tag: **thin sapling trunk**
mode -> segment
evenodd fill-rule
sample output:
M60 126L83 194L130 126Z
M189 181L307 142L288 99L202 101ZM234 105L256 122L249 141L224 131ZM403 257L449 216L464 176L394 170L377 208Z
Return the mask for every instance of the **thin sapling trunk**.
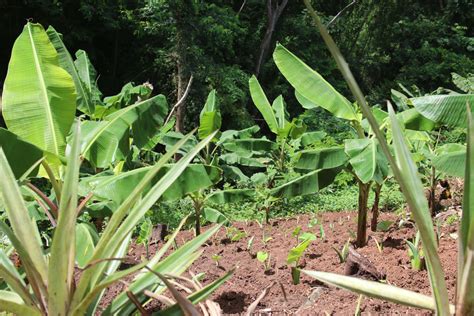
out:
M379 212L379 207L380 197L382 186L381 184L376 183L375 192L374 202L372 208L371 231L372 230L374 233L377 229L378 220Z
M367 215L368 205L368 199L370 187L370 183L366 184L359 181L359 187L358 210L358 219L357 228L356 245L358 248L366 246Z

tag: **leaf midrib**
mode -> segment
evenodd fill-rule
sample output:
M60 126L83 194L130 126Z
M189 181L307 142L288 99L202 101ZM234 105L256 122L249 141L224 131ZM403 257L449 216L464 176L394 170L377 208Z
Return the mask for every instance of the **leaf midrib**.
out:
M53 141L54 147L54 153L59 156L59 151L57 139L52 116L50 103L46 92L47 90L41 66L38 57L36 48L31 29L31 25L29 22L27 25L29 34L30 42L33 51L33 55L35 63L35 67L37 72L37 76L40 82L42 93L47 106L46 107L46 113L48 124L52 132Z

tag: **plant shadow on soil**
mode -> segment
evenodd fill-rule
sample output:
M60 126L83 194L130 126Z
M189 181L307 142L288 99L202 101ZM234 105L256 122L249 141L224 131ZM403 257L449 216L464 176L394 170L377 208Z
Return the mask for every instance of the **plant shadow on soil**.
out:
M325 240L319 238L310 245L301 261L301 265L308 270L318 270L343 274L345 266L339 259L333 248L341 249L356 229L355 220L358 213L352 212L324 213L272 220L271 224L261 227L255 222L237 222L232 225L245 232L245 237L230 243L224 227L203 246L203 254L189 269L194 273L206 273L201 283L208 284L221 276L228 270L238 267L233 276L209 298L219 304L224 315L242 315L267 286L276 281L279 285L273 286L266 297L261 300L255 312L261 310L262 314L283 315L287 314L310 315L327 313L341 315L353 314L356 308L358 295L339 289L325 285L318 281L302 274L300 284L293 286L290 269L285 263L289 250L296 245L296 240L292 235L294 228L300 225L303 232L311 232L319 237L321 226L307 227L311 220L316 216L323 225L325 233ZM411 268L405 240L414 238L416 232L413 226L398 228L398 223L394 223L392 228L386 232L371 232L368 227L368 243L366 247L357 250L374 264L377 269L387 275L386 281L390 284L419 292L427 295L431 294L427 271L415 271ZM453 302L455 290L457 243L449 234L457 230L457 223L443 226L439 249L442 264L445 270L450 299ZM365 297L362 301L361 311L365 313L391 313L430 314L430 312ZM270 255L271 273L265 273L263 265L254 256L259 251L267 251ZM134 244L128 256L137 261L146 256L143 246ZM110 287L101 303L102 306L121 291L119 284ZM192 230L178 233L177 241L180 246L193 237ZM397 217L392 213L381 213L380 220L396 221ZM150 248L151 255L163 244L155 242ZM373 238L383 242L384 247L380 253ZM251 249L247 251L248 241L254 237ZM218 264L212 257L219 253L220 258ZM160 305L153 304L156 310Z

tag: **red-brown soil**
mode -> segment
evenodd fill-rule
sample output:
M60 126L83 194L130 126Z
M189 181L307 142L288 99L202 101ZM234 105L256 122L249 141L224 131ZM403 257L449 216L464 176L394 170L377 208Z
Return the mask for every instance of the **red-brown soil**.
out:
M246 232L246 236L238 241L230 242L224 227L203 247L204 253L193 265L190 270L196 273L205 272L203 283L211 282L224 274L226 270L238 267L233 277L210 298L218 303L225 315L234 315L245 314L248 307L260 294L264 288L276 281L281 283L286 293L286 301L280 286L273 286L268 294L259 304L256 311L260 311L262 315L282 315L289 314L308 315L325 314L348 315L354 313L359 296L343 290L328 286L302 274L300 285L293 285L290 270L286 263L288 252L297 243L292 234L294 227L301 226L303 232L311 232L319 237L320 233L319 223L324 224L325 240L318 238L308 248L302 261L305 269L340 273L344 274L344 263L340 263L337 255L332 246L341 249L356 229L357 214L352 212L339 212L300 216L289 219L276 219L262 228L257 222L242 222L234 223L234 227ZM430 295L430 285L426 271L415 271L411 268L405 240L415 237L415 228L409 224L399 228L398 219L394 214L382 213L379 220L390 220L395 222L387 232L371 232L368 227L368 246L357 250L374 264L377 269L386 274L387 283ZM457 231L458 220L451 224L445 223L442 227L442 235L439 248L442 263L445 270L450 299L454 299L457 249L455 237L453 233ZM429 312L382 301L375 299L364 297L361 306L362 313L385 314L389 313L418 314L429 314ZM271 254L271 270L265 273L263 265L254 257L257 251L266 251ZM134 245L130 256L137 259L145 255L143 247ZM177 240L180 245L193 236L191 231L179 233ZM383 249L380 254L373 238L383 242ZM319 222L316 226L308 228L309 221L317 217ZM252 249L247 251L247 241L254 236ZM110 289L108 296L112 296L121 289ZM219 266L212 257L216 255L220 256ZM155 252L157 245L151 247L151 254ZM272 237L264 244L263 238Z

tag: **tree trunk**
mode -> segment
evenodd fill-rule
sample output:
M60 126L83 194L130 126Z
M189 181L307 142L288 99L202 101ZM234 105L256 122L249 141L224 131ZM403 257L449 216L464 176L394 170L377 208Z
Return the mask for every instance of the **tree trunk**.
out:
M288 2L288 0L282 0L281 3L277 0L267 0L266 6L267 18L267 25L265 34L260 46L258 57L256 64L255 71L255 75L258 77L261 67L265 60L268 53L270 47L271 41L275 28L280 17Z
M372 230L374 233L377 229L378 219L379 211L379 207L380 197L382 186L381 184L376 183L375 192L374 202L372 208L371 231Z
M370 184L365 184L359 181L359 188L358 211L358 222L357 227L356 246L359 248L365 246L366 242L367 217L368 203L368 197L370 188Z
M201 229L200 220L202 204L198 201L194 201L195 215L195 235L198 236L201 234Z
M189 77L189 66L187 62L187 40L189 36L187 28L187 22L189 22L191 18L190 4L189 1L178 1L172 2L171 7L173 12L173 16L176 22L176 42L173 54L176 62L175 80L176 90L176 104L180 100L185 93L187 81ZM185 133L184 121L186 110L186 103L184 99L175 110L175 116L176 120L175 127L176 132Z

